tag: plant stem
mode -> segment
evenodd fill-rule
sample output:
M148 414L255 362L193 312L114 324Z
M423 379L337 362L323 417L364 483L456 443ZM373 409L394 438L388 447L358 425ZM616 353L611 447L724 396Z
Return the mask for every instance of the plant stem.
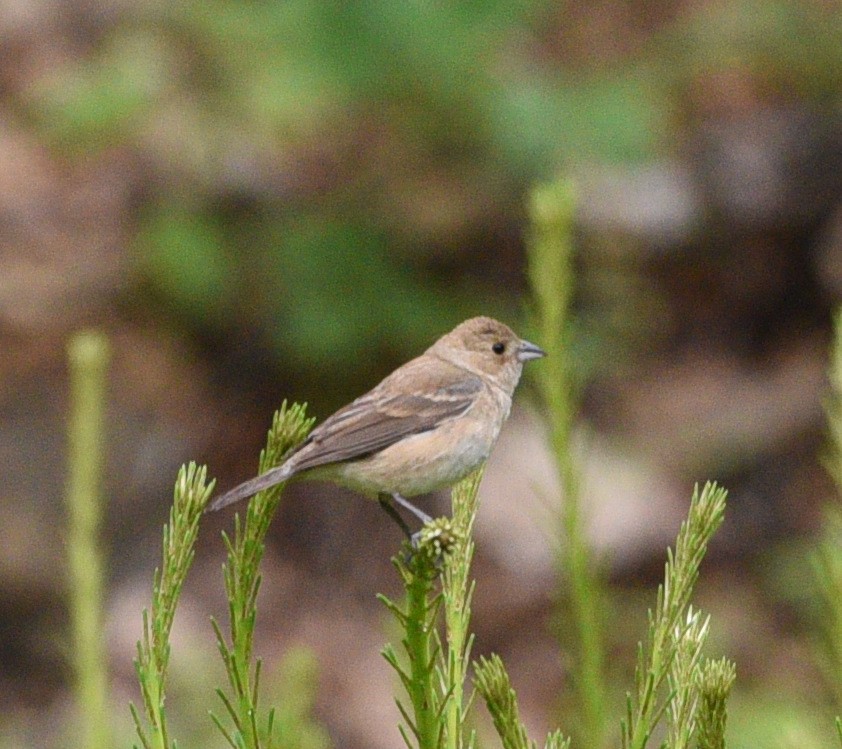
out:
M573 220L576 200L575 189L570 181L562 179L534 189L530 203L531 230L528 245L529 275L533 296L533 315L538 332L538 340L552 352L537 371L538 381L550 421L551 443L559 474L563 497L562 523L563 539L558 560L560 574L568 581L570 612L564 616L572 620L576 639L574 685L580 721L580 740L583 745L597 749L605 742L607 690L604 677L603 586L587 537L583 516L578 472L573 459L572 434L577 404L571 354L571 311L574 288Z
M453 517L432 519L426 523L414 548L405 547L406 558L396 557L393 562L401 577L405 593L405 604L401 607L383 595L378 596L395 618L404 633L402 641L408 661L408 668L402 664L391 644L384 648L383 655L398 675L410 699L412 715L398 699L396 701L404 721L399 727L407 747L461 749L474 746L474 735L465 736L465 683L472 641L469 626L473 587L469 575L474 546L470 536L477 507L477 490L483 473L480 469L453 488ZM443 649L436 628L441 602L444 606L445 636ZM435 581L442 567L442 594L437 596L434 591Z
M442 594L444 610L446 650L442 664L445 699L445 746L449 749L462 749L465 739L463 727L464 721L464 690L472 642L470 631L471 605L474 587L469 575L475 547L472 535L478 504L478 490L483 473L481 469L455 487L452 492L452 521L455 540L452 551L448 556L442 578Z
M134 705L130 706L136 730L144 749L172 749L175 745L170 736L164 707L166 680L170 654L170 634L183 583L192 564L200 520L215 485L206 481L206 468L191 463L180 468L175 484L173 504L170 510L169 522L163 526L162 565L154 572L151 612L143 611L142 640L138 642L135 666L149 728L144 730L139 713Z
M660 688L666 679L676 654L677 645L684 637L693 620L687 620L687 611L695 584L698 578L699 567L705 555L709 541L724 518L726 491L713 483L707 483L700 493L697 486L694 491L687 519L682 525L676 541L675 554L669 549L664 582L659 588L654 612L650 611L647 648L640 644L635 678L637 690L636 711L629 695L627 717L623 724L622 736L624 749L644 749L663 711L658 700Z
M67 493L68 527L68 575L77 707L80 714L79 745L85 749L104 749L112 744L109 716L107 662L103 632L104 564L100 538L103 510L101 486L107 370L110 356L108 340L99 332L87 331L75 334L68 346L70 374L70 416L68 434L69 475Z
M236 514L233 539L223 533L227 551L227 560L224 566L224 581L229 604L230 646L226 641L218 624L213 622L218 648L225 666L233 699L217 691L234 725L234 732L228 733L218 718L213 715L213 720L235 749L257 749L272 744L271 730L274 720L274 710L267 712L265 728L260 727L258 721L258 704L261 661L252 662L254 631L257 613L257 598L261 582L260 565L265 549L265 538L272 518L278 506L285 483L260 491L248 504L243 522ZM286 454L304 439L312 427L313 421L305 416L306 406L298 404L287 405L286 400L274 417L265 448L261 453L259 464L260 474L278 465Z
M410 699L413 706L419 749L438 749L440 733L437 712L438 701L436 691L433 665L436 654L434 636L435 616L432 612L438 606L433 600L433 577L423 564L420 554L410 562L412 570L407 587L407 619L405 644L410 661Z

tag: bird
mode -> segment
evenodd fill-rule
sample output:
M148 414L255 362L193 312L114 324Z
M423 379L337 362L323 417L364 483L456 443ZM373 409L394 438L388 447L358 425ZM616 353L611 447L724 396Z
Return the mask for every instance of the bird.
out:
M424 353L396 369L371 390L334 413L309 433L307 437L280 465L227 491L208 505L213 512L292 478L328 481L378 500L381 506L412 541L416 539L394 505L399 505L426 524L431 518L407 499L455 484L479 467L489 456L511 408L513 394L521 376L524 362L547 355L540 347L517 336L510 327L490 317L480 316L464 321L436 341Z

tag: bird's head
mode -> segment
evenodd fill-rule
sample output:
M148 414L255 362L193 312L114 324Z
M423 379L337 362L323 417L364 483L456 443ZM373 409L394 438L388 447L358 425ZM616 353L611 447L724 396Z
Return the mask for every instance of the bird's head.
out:
M480 375L499 387L511 396L520 378L524 361L545 356L545 352L534 344L520 338L506 325L489 317L476 317L465 321L443 336L429 349L430 353Z

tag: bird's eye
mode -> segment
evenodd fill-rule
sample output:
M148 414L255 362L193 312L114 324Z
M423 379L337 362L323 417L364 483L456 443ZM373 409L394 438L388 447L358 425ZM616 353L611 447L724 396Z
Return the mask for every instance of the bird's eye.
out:
M498 342L492 345L492 350L495 354L502 355L505 351L505 344L501 342Z

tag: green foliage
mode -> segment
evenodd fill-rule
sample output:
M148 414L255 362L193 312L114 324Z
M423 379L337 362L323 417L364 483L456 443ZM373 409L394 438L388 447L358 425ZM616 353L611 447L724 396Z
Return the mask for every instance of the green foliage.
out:
M475 735L466 727L466 714L472 698L465 699L464 691L473 639L469 626L474 585L470 578L470 567L474 551L472 530L477 508L477 493L482 474L481 469L459 483L452 491L452 518L434 519L423 528L418 545L406 560L398 558L394 561L405 587L406 603L401 607L384 596L379 596L394 616L404 633L402 644L409 663L408 670L400 661L393 647L387 644L383 654L396 671L409 696L413 711L411 716L398 699L398 705L409 732L402 725L401 732L408 747L458 749L475 746ZM437 622L443 611L444 639L437 632ZM441 575L441 594L435 593L435 580Z
M203 327L213 322L219 323L223 315L230 310L230 289L226 280L234 273L233 260L228 254L222 225L217 216L204 214L183 204L173 205L168 204L150 211L136 238L136 248L142 260L143 268L151 282L176 309L196 325Z
M445 645L440 666L442 691L447 697L444 716L444 748L449 749L461 749L472 746L474 741L472 734L468 734L466 726L466 712L472 698L465 702L464 687L466 681L474 635L470 631L471 607L475 584L469 575L474 553L473 527L478 507L478 489L484 471L480 469L454 488L452 494L452 521L455 540L443 570L441 578L444 619Z
M68 427L68 459L69 475L67 491L68 532L67 536L68 578L76 707L78 711L78 733L76 743L83 749L103 749L111 744L106 653L103 635L104 561L99 537L104 505L101 488L107 368L110 356L108 340L100 333L87 331L76 334L68 345L70 376L70 415Z
M285 484L278 484L257 494L248 504L244 522L236 514L233 540L226 534L227 560L223 568L225 586L229 607L230 645L226 640L219 623L212 621L219 651L228 675L230 697L220 688L217 692L233 725L232 729L227 729L217 715L212 718L233 749L259 749L272 746L275 708L269 710L262 726L258 703L261 669L261 659L252 662L253 637L257 611L257 597L261 581L259 566L265 549L264 540L271 520L278 505ZM287 453L301 442L312 428L313 420L306 418L305 407L297 404L288 407L286 401L274 417L265 448L261 453L258 473L263 473L279 464Z
M668 727L668 746L672 749L689 749L696 733L697 727L696 719L699 702L700 665L702 649L708 635L710 619L688 607L683 629L676 628L674 636L674 646L675 650L667 678L669 697L666 710Z
M603 72L542 70L530 54L511 55L533 36L553 10L540 0L511 5L499 2L459 5L369 2L323 6L303 0L241 4L225 0L125 6L104 21L83 59L68 59L53 66L24 104L48 141L73 154L84 155L119 146L152 168L139 215L137 243L139 275L190 326L223 330L238 313L287 364L301 373L330 370L337 377L364 341L378 354L394 344L387 331L405 330L400 356L429 341L431 330L444 329L482 307L494 315L514 309L514 292L476 279L457 247L487 245L487 215L509 208L522 186L568 158L637 159L652 154L667 116L658 80L644 67Z
M549 419L551 442L559 473L564 497L561 540L558 562L570 611L559 612L559 620L571 619L576 634L573 677L582 745L593 748L605 745L607 688L605 677L604 611L607 592L587 540L582 512L578 473L574 464L571 440L577 404L575 376L573 369L571 322L574 287L573 221L576 191L569 180L560 179L536 188L531 195L528 270L533 299L532 315L538 339L553 353L536 373ZM679 532L675 555L669 552L664 585L659 590L655 614L650 613L647 646L640 645L636 676L636 697L629 696L622 731L623 748L644 749L656 725L666 712L668 725L667 746L671 749L688 749L698 731L702 650L710 621L689 607L690 596L709 540L723 519L726 492L709 483L700 494L695 490L688 519ZM518 746L516 735L525 742L525 733L514 728L509 745ZM659 696L666 683L668 697ZM724 732L724 698L721 725Z
M418 546L407 558L394 560L405 588L406 602L402 607L381 595L381 599L393 615L404 634L402 643L408 665L404 665L392 645L384 647L383 655L397 673L410 699L412 714L398 698L397 704L405 724L399 727L408 749L474 749L477 737L468 724L469 709L473 703L474 695L464 696L473 637L469 627L474 584L469 575L474 551L472 531L478 505L477 497L482 471L478 471L457 485L452 491L453 519L442 518L429 522L422 531ZM516 697L499 656L474 662L476 688L485 699L504 747L532 749L518 715ZM557 732L547 738L547 749L568 749L570 743ZM435 580L441 576L441 594L435 592ZM438 633L439 619L443 623L444 639Z
M481 657L475 664L475 683L477 690L485 701L504 749L535 749L535 743L529 740L526 730L520 720L516 694L512 687L507 673L500 657L495 654L488 659ZM569 749L571 739L562 737L561 732L557 731L549 735L545 744L545 749Z
M725 731L727 719L727 701L736 678L736 668L734 664L723 657L719 660L706 660L703 664L700 672L698 689L700 694L701 703L698 709L697 728L697 749L725 749Z
M379 597L393 615L404 633L402 645L408 661L408 667L401 664L397 653L390 644L383 648L383 656L396 672L408 696L412 712L408 710L399 698L396 703L405 724L398 727L408 749L435 749L441 746L443 731L442 719L444 699L438 689L435 667L440 652L435 630L440 598L434 591L434 581L438 574L436 557L423 542L416 551L406 550L407 558L396 557L393 561L403 583L406 595L406 604L402 607L381 594Z
M571 440L578 400L572 363L572 304L574 292L574 272L573 223L576 195L570 180L560 179L534 189L530 201L530 230L528 246L528 270L533 299L532 315L538 339L551 353L536 372L550 427L550 438L563 492L562 530L557 559L560 577L565 581L565 599L569 601L570 612L559 616L561 620L571 619L576 636L573 680L582 744L597 748L604 744L607 729L606 714L607 689L605 680L603 628L605 595L598 565L590 549L584 522L577 469L574 464Z
M646 644L640 643L635 674L635 694L628 693L626 716L622 723L622 745L624 749L644 749L666 708L671 707L673 717L686 714L686 708L675 702L677 681L687 672L694 674L698 669L696 641L707 631L700 624L698 615L693 616L689 608L691 595L710 539L723 520L727 492L713 483L707 483L700 493L697 486L694 491L687 520L682 523L676 543L675 552L668 550L664 584L659 585L655 609L649 612L649 624ZM680 658L677 670L672 672L674 682L671 697L664 701L660 694L662 687L670 676L676 658ZM689 668L681 663L682 658L685 663L696 660L695 667Z
M705 643L710 625L710 617L703 617L701 613L688 606L687 617L683 630L675 631L675 651L667 678L670 697L667 706L667 719L669 727L669 745L671 749L688 749L696 732L696 724L695 720L699 697L698 688L698 674L702 672L699 665L702 655L702 647Z
M281 710L270 709L263 722L258 707L261 661L252 662L252 651L257 599L260 583L259 567L270 520L277 507L283 487L277 486L258 494L249 504L244 522L236 515L233 540L224 535L228 553L224 574L229 604L231 644L227 643L219 625L212 621L219 651L226 669L232 696L217 690L234 727L228 729L220 718L212 714L213 721L234 749L281 746L285 749L321 749L327 745L324 733L307 719L313 696L314 664L302 653L288 655L279 690L285 700ZM165 707L167 669L170 658L169 636L185 577L193 561L199 523L213 490L213 483L206 482L206 470L192 464L182 468L177 478L169 523L164 527L162 567L155 572L151 614L143 614L143 637L139 644L136 665L148 728L144 728L139 711L132 705L131 711L143 749L176 749L176 743L170 734ZM305 407L297 404L288 407L286 401L275 415L266 447L261 453L260 472L278 464L289 451L304 439L313 422L305 417Z
M137 656L135 663L148 729L144 729L140 714L134 705L130 706L138 736L144 749L176 749L176 743L170 733L165 707L167 674L171 650L169 639L174 618L184 581L193 561L199 523L214 487L214 482L207 483L206 468L191 464L181 467L176 481L169 521L163 528L162 565L155 571L153 584L151 614L143 610L143 639L137 643Z
M494 654L488 659L481 656L476 664L475 683L477 690L484 699L504 749L532 749L535 745L528 740L527 732L520 720L516 694L510 683L508 675L499 656Z

